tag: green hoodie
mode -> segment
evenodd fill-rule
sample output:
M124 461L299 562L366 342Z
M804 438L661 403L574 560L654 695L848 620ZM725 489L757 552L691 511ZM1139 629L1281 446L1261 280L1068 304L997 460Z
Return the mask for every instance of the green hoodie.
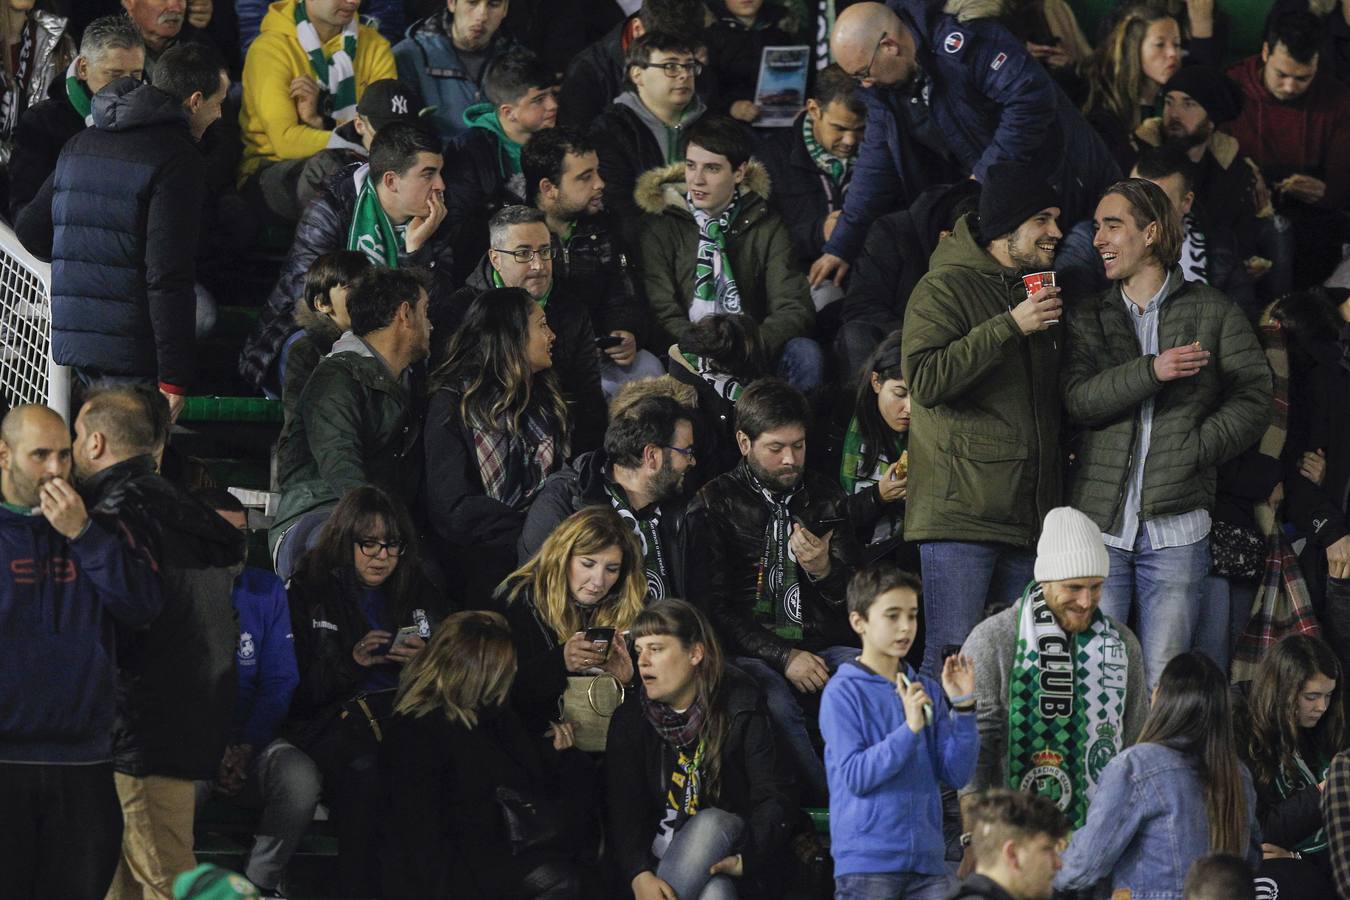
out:
M501 172L503 178L522 173L521 161L522 144L515 142L504 132L494 105L488 101L470 105L463 113L463 122L471 128L481 128L496 134L500 145L505 151L510 170Z

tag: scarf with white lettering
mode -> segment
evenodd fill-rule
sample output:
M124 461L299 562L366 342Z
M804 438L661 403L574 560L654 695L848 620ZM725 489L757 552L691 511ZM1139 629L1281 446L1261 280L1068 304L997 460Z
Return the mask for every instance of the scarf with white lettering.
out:
M690 197L686 194L686 203L699 228L693 297L689 312L689 321L696 322L711 314L732 314L741 312L741 300L730 262L726 237L739 205L739 188L737 188L728 207L715 220L706 212L695 207Z
M357 196L347 240L347 249L362 252L374 265L397 269L402 237L390 221L380 202L374 181L369 178L369 164L363 164L352 174Z
M1103 769L1121 750L1128 667L1125 643L1108 618L1097 610L1086 633L1068 636L1056 621L1038 584L1032 583L1024 592L1017 605L1018 636L1009 681L1008 785L1015 789L1042 795L1055 802L1077 829L1084 824L1087 809Z
M752 475L752 479L771 511L770 518L765 530L763 549L757 572L756 589L756 601L752 611L755 620L782 639L798 642L802 637L802 615L798 564L789 543L792 527L790 504L802 486L785 493L773 492Z
M1183 218L1183 243L1181 256L1179 261L1185 280L1209 284L1207 237L1199 229L1194 214L1188 213Z
M355 15L343 30L341 48L330 57L326 56L318 32L308 18L303 0L297 0L294 12L298 41L310 60L311 68L323 92L331 95L333 119L339 123L351 120L356 116L357 90L354 66L360 17Z
M606 481L606 491L614 509L635 533L642 548L647 589L647 602L652 603L666 598L672 576L668 572L660 530L662 511L660 503L652 503L647 507L645 517L633 510L622 485Z

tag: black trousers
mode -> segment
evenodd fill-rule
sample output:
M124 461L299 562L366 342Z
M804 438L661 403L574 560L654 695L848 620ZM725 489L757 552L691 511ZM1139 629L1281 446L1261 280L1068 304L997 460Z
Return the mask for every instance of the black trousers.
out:
M24 900L43 898L68 898L72 900L103 900L112 880L121 854L123 823L121 808L116 792L111 763L91 765L57 765L0 763L0 870L4 879L3 896Z

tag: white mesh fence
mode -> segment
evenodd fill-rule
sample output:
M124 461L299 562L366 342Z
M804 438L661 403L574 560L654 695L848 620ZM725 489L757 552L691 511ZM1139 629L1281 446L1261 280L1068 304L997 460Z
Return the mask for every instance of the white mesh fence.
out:
M24 249L11 228L0 221L0 394L8 407L22 403L46 403L69 420L69 370L52 362L51 351L50 265L35 258Z

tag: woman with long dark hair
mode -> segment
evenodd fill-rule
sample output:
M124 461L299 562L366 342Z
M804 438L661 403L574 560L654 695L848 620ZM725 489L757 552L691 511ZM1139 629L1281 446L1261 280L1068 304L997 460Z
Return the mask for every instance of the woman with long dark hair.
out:
M1054 885L1059 890L1087 890L1106 877L1114 890L1125 890L1157 900L1181 900L1187 871L1195 860L1215 852L1245 857L1254 868L1260 861L1260 833L1251 776L1239 758L1233 733L1230 694L1226 676L1211 659L1196 650L1175 656L1165 667L1156 688L1152 709L1136 744L1115 756L1103 769L1083 828L1074 833ZM1081 739L1094 742L1098 736L1089 733Z
M470 605L481 605L502 578L516 566L516 547L528 505L546 476L560 468L568 453L568 412L551 367L554 336L547 323L545 309L520 288L488 290L471 304L449 345L445 362L432 374L424 440L426 481L423 495L427 517L449 576L464 584Z
M778 896L781 866L776 864L786 845L789 816L795 804L788 778L782 773L765 702L752 680L724 665L723 651L706 617L688 602L666 599L644 610L632 626L642 687L619 708L611 721L607 759L607 814L610 855L620 882L631 889L637 900L708 900Z
M1152 116L1163 86L1182 65L1182 40L1180 26L1171 14L1157 6L1137 5L1123 11L1106 37L1098 46L1089 69L1089 95L1084 111L1089 122L1100 134L1124 172L1128 172L1133 162L1132 136L1144 118Z

